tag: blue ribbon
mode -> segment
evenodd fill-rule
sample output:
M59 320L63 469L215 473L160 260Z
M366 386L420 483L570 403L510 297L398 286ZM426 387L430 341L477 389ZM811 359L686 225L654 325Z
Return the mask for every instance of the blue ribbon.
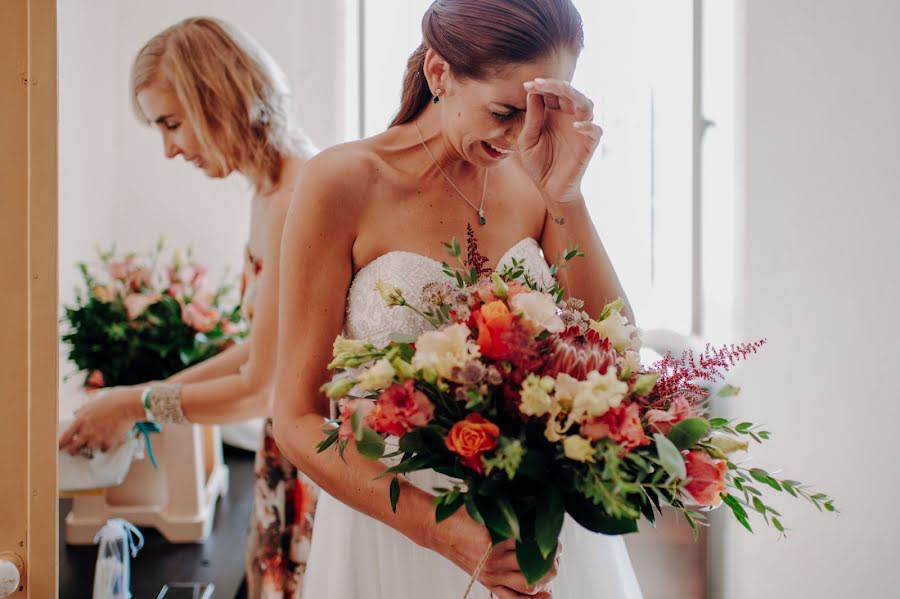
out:
M154 469L158 469L158 466L154 455L150 438L150 433L158 433L162 430L158 423L149 421L141 421L136 423L135 427L139 434L144 434L145 445L148 456Z

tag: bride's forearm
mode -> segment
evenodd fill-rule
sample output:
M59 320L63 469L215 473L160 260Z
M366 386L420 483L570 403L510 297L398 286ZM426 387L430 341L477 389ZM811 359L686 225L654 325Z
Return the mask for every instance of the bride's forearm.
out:
M633 324L634 315L617 275L591 218L583 198L572 202L549 202L542 237L542 245L548 262L555 260L558 254L564 254L569 247L577 246L584 255L568 263L568 267L559 271L557 277L567 294L585 300L585 308L592 317L596 318L604 305L620 296L625 302L624 314Z
M279 418L277 414L274 423L274 436L279 447L286 457L330 495L352 508L378 520L400 532L421 546L435 550L435 507L432 501L434 497L400 477L401 493L395 514L392 510L389 499L390 475L375 479L386 468L383 463L364 458L356 450L353 443L348 443L344 452L344 464L336 451L317 452L316 446L324 437L322 416L309 414L293 419Z

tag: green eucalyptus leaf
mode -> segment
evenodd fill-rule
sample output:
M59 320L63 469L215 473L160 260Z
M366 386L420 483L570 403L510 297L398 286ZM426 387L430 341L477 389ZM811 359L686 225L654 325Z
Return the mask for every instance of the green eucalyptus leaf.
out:
M674 425L667 436L674 446L681 451L688 450L706 436L710 429L710 424L705 418L689 418Z
M356 443L356 448L359 453L368 459L373 460L379 459L383 456L385 445L383 438L371 428L367 427L363 427L361 437Z
M676 446L666 437L656 432L654 436L660 461L663 467L669 475L678 479L682 479L686 478L686 469L684 460L682 455Z

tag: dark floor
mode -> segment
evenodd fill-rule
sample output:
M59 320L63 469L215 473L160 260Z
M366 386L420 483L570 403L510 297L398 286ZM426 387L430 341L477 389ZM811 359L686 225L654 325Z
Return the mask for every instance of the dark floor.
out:
M155 599L164 584L172 582L214 582L216 599L242 598L244 594L241 588L247 524L252 504L253 470L253 454L244 451L225 447L225 459L230 468L230 487L228 495L219 501L212 535L204 544L186 545L172 545L152 529L144 529L145 546L131 563L133 599ZM646 599L703 599L703 578L704 544L693 541L689 526L668 514L656 530L646 529L639 535L630 535L627 540L632 560ZM96 546L68 546L62 543L62 521L69 510L70 500L60 500L60 599L89 599L92 594Z
M248 521L252 504L253 472L253 453L225 447L225 460L230 469L230 486L228 494L218 502L213 532L204 544L172 545L153 529L143 529L145 546L131 562L132 595L134 599L155 599L164 584L174 582L212 582L215 586L214 598L229 599L235 597L242 583L244 551ZM91 599L97 546L67 546L63 541L62 522L70 508L71 500L60 500L59 599Z

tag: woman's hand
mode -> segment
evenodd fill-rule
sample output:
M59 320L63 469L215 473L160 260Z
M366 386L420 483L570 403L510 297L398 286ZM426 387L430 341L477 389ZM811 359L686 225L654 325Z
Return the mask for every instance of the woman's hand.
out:
M124 441L127 434L136 422L144 418L144 413L140 403L141 387L123 387L106 388L96 392L86 404L75 412L76 419L59 438L59 448L73 455L79 452L89 453L95 450L106 451Z
M544 599L552 598L548 585L556 575L560 556L558 551L555 564L544 578L533 585L528 584L517 563L514 540L507 540L493 547L478 574L478 581L500 599L517 599L525 597ZM474 573L491 544L489 535L485 528L471 519L465 510L460 510L436 527L439 537L433 545L435 549L470 574Z
M567 203L583 199L581 192L581 181L591 158L602 136L602 129L593 122L593 102L565 81L554 79L536 79L523 84L528 93L525 118L518 140L518 157L547 202Z

